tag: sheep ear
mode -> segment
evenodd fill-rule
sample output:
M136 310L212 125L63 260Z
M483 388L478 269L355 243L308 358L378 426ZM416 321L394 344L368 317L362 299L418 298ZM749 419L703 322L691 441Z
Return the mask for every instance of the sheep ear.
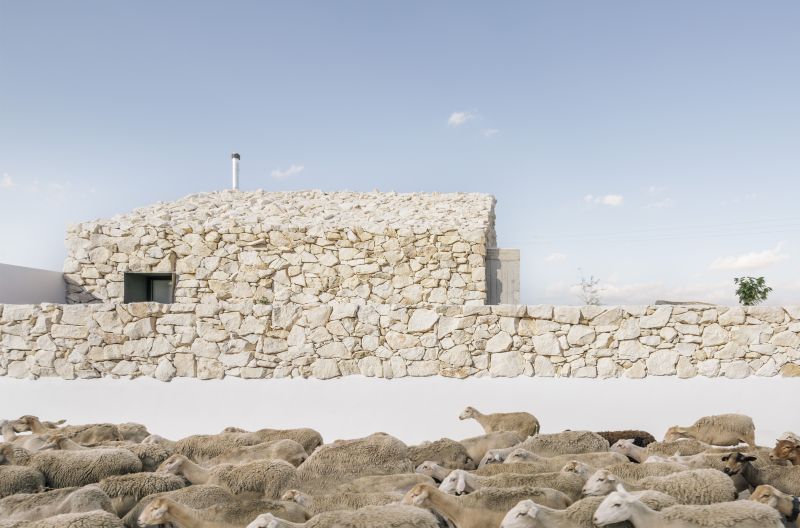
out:
M755 456L748 456L744 457L744 460L747 461L751 462L757 460L757 457Z
M617 493L619 494L624 498L630 498L631 494L626 490L622 484L618 484L616 488Z
M607 478L608 481L612 482L616 482L617 480L616 476L612 474L609 474Z
M461 494L465 492L466 487L466 483L464 473L459 473L458 482L456 488L457 493Z

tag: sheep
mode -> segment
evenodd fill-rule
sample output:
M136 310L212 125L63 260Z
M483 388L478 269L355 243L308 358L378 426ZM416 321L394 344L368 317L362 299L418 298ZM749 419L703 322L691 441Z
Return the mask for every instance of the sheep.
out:
M460 420L473 419L479 423L486 433L509 431L517 432L525 437L539 434L540 426L538 419L529 413L523 412L483 414L473 407L466 407L459 417Z
M412 505L422 508L432 509L441 515L458 528L482 528L498 526L503 517L503 513L483 508L473 508L463 506L458 499L441 491L430 485L420 484L409 490L402 500L403 504Z
M134 444L129 442L119 441L110 441L90 446L81 445L68 438L64 435L59 433L47 436L47 443L42 446L42 450L53 449L72 451L85 451L93 449L95 447L124 449L131 452L139 458L142 463L142 471L154 471L165 460L170 456L171 452L162 446L155 444Z
M476 468L476 461L471 458L469 453L466 448L462 443L447 438L443 438L433 442L426 442L422 444L408 447L408 453L412 463L415 467L427 461L431 461L448 468L457 469L464 469L471 470Z
M622 480L631 480L636 481L646 477L655 476L663 476L687 470L687 468L678 464L663 463L641 464L622 463L608 466L604 468ZM587 481L600 468L594 467L580 461L573 460L561 468L562 471L575 473Z
M397 502L403 497L398 493L339 493L316 495L312 496L297 490L289 490L282 495L280 500L294 502L302 506L312 516L328 511L339 510L354 510L368 506L379 506Z
M227 464L218 465L211 468L204 468L194 463L182 455L173 455L159 467L158 472L165 472L184 477L192 484L212 484L224 486L234 494L251 493L263 494L266 498L273 499L279 498L281 494L295 485L296 481L296 469L290 464L281 460L259 460L239 465Z
M250 432L240 428L232 427L228 427L222 433L236 433L248 435L259 440L258 443L283 439L288 439L296 441L302 445L307 453L312 453L315 449L323 444L322 436L316 430L308 428L286 429L273 429L265 428Z
M123 528L123 524L116 516L111 513L100 511L94 511L86 513L70 513L58 515L41 520L31 521L0 521L0 528Z
M800 445L794 443L788 440L778 440L775 447L771 452L769 456L771 461L778 461L783 460L788 461L795 466L800 466Z
M567 494L551 488L531 486L518 486L514 487L485 487L466 495L457 496L462 506L474 508L482 508L505 513L522 499L531 499L540 504L556 509L564 509L571 505L573 501Z
M551 457L561 455L609 451L609 441L596 433L589 431L565 431L560 433L539 435L530 437L516 447L522 448L541 456Z
M501 524L501 528L596 528L592 518L600 504L604 501L606 497L587 497L574 503L563 511L544 507L529 499L521 501L506 514ZM633 493L639 496L642 502L656 511L677 504L673 498L663 493L648 490ZM631 523L623 522L612 526L620 528L629 528Z
M788 495L769 485L761 485L756 488L750 496L750 500L764 504L776 510L783 515L789 526L800 527L800 499L796 496Z
M363 476L411 473L413 469L406 445L392 436L383 434L375 434L364 438L349 440L327 445L311 454L307 460L297 469L298 480L301 484L300 489L312 493L325 490L336 484L340 485Z
M387 505L385 506L372 506L353 511L337 511L325 512L303 523L294 523L279 519L270 513L258 515L246 528L409 528L443 528L448 526L431 512L416 507L401 505Z
M185 528L239 528L266 509L279 511L284 515L294 520L305 520L306 516L301 507L292 503L282 503L272 502L270 508L270 501L253 501L253 505L257 505L260 512L251 506L241 509L231 509L231 505L217 505L199 510L190 507L165 497L154 498L143 510L138 517L138 524L145 525L173 523ZM291 512L287 516L286 512Z
M736 490L732 480L720 471L710 469L688 470L667 475L646 477L637 481L633 484L626 483L608 470L600 469L587 480L583 488L584 495L599 496L613 492L619 483L629 489L661 491L672 496L681 504L703 505L736 500Z
M129 422L127 423L119 424L117 427L124 441L129 441L135 443L140 443L151 434L144 425L136 423Z
M19 418L14 424L22 431L28 430L35 434L40 434L61 433L72 439L79 444L86 444L97 443L109 440L124 440L117 426L112 424L92 424L68 426L52 429L45 427L37 416L26 415Z
M552 468L544 471L558 471L563 464L572 460L576 460L600 467L627 462L627 457L618 453L609 452L585 453L566 455L560 455L553 457L543 457L521 448L515 448L504 460L504 464L525 463L533 463Z
M440 484L439 488L442 492L457 494L469 493L484 487L506 487L529 486L553 488L566 494L572 500L579 499L584 480L573 473L563 472L542 473L533 475L509 474L503 474L490 477L477 476L462 470L453 470Z
M185 486L186 482L183 478L169 474L146 472L106 477L100 481L99 488L111 499L114 510L121 518L140 500L147 495L175 490Z
M398 474L369 476L365 477L361 477L345 483L336 488L336 492L347 493L363 493L372 492L395 493L404 493L417 484L423 483L428 484L434 484L434 480L426 475L415 473L400 473Z
M19 447L33 451L39 450L46 442L44 435L35 434L19 436L16 431L12 422L3 419L0 423L0 429L5 443L13 444Z
M783 524L779 513L770 507L749 501L742 501L693 506L677 505L666 508L659 512L651 509L634 495L627 492L622 485L617 490L609 495L599 506L593 517L593 521L598 527L629 520L637 528L686 528L691 527L724 528L732 527L741 528L781 528Z
M19 493L36 493L43 490L46 484L45 476L41 472L36 469L22 466L0 466L0 498L6 497Z
M752 449L756 449L755 434L755 427L753 421L749 416L738 414L724 414L699 418L693 425L687 427L673 426L668 429L663 441L670 441L682 438L691 438L711 445L730 446L746 443Z
M776 440L785 440L795 444L796 445L800 445L800 436L792 432L785 432Z
M523 436L516 432L510 431L497 432L461 440L460 442L467 450L472 461L480 461L489 449L495 449L506 448L517 445L524 440Z
M481 467L471 473L480 476L492 476L509 473L518 474L537 474L545 472L559 471L559 467L554 467L552 463L548 462L543 464L535 463L492 464Z
M167 439L164 437L156 434L152 434L142 440L141 444L155 444L160 445L174 452L177 442Z
M597 434L607 440L610 445L612 445L617 441L623 439L629 439L634 441L635 445L642 447L647 447L647 445L656 441L655 437L648 432L639 430L621 430L619 431L603 431L597 432Z
M108 476L140 472L142 468L142 463L136 455L124 449L104 449L98 449L59 451L43 451L33 454L28 462L28 466L39 471L45 476L48 487L55 488L81 486L98 482Z
M193 485L173 491L153 494L142 498L123 518L123 522L127 528L139 528L138 517L147 505L154 500L161 497L165 497L195 509L203 509L222 504L238 504L237 497L228 490L222 487L213 485Z
M96 510L101 510L114 513L111 499L95 484L77 488L64 488L36 493L18 493L0 500L0 518L13 521L28 520L39 520L59 514L88 512Z
M449 475L452 469L444 467L432 461L426 461L415 468L415 472L430 477L436 482L440 482Z
M800 495L800 466L769 466L757 467L752 463L758 459L754 456L737 453L722 456L722 460L726 462L725 473L730 476L741 474L752 488L765 484L771 485L782 492L792 495Z
M197 463L202 463L214 457L236 448L255 445L262 442L257 438L250 436L246 433L223 433L216 435L192 435L177 441L174 446L174 453L182 455Z
M294 440L283 439L281 440L264 442L249 446L234 448L212 458L207 461L206 465L211 466L226 463L234 463L238 464L263 459L278 459L286 461L296 467L300 465L308 456L303 446Z
M29 463L32 453L26 449L17 445L8 443L0 443L0 464L19 465L26 465Z

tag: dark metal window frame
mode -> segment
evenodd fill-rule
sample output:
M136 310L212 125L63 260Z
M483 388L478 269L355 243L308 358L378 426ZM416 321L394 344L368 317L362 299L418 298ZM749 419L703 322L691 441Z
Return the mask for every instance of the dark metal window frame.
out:
M126 272L124 275L124 303L141 302L155 302L153 298L153 283L157 280L159 281L167 279L171 282L170 303L174 302L174 291L177 277L175 273L168 273L158 272L150 273Z

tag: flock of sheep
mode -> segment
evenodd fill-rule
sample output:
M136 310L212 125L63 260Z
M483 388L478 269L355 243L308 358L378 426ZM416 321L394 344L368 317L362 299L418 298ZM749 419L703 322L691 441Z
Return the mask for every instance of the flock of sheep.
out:
M212 435L194 435L174 442L150 433L143 425L127 423L72 426L28 416L0 422L4 441L0 446L0 528L112 528L162 525L181 528L591 528L597 526L651 528L756 528L800 527L800 438L790 432L779 438L774 449L756 446L754 422L747 416L729 414L702 418L690 427L671 427L661 442L645 431L570 431L541 435L538 419L523 412L484 415L469 406L459 418L476 420L485 430L483 435L458 441L445 438L411 447L385 433L324 444L320 433L310 429L244 431L233 427Z

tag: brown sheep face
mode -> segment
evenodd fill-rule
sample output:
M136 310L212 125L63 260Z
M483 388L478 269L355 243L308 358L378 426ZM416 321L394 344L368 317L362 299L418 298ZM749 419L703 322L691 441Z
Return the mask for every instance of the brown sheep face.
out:
M779 440L770 454L770 458L772 461L785 460L796 458L800 455L800 446L795 445L794 443L786 440Z
M725 474L732 476L740 473L747 463L755 461L758 457L744 455L738 452L722 456L722 461L726 463L724 470Z
M403 498L402 501L403 504L416 506L421 507L428 497L429 493L424 485L417 485L410 489Z
M777 509L778 499L774 492L774 488L764 485L756 488L749 499Z
M162 499L155 499L143 510L138 519L138 523L143 526L164 524L166 522L166 518L168 511L168 504Z

